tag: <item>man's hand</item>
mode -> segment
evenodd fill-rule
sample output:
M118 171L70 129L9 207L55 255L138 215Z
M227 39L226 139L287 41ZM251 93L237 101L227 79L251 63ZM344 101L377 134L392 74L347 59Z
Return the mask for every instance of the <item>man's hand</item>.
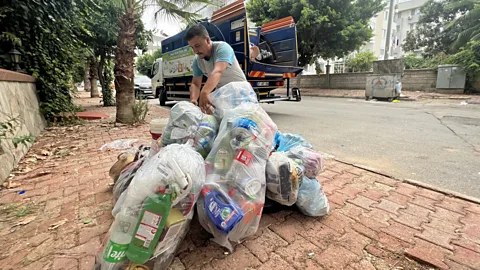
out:
M203 92L203 90L200 94L200 107L203 113L212 114L212 107L215 108L211 100L208 92Z
M197 100L191 100L191 104L192 103L196 106L198 106L198 104Z

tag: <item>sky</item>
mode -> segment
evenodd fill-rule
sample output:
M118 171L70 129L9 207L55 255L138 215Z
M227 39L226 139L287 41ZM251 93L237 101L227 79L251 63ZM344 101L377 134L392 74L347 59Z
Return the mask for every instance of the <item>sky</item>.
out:
M148 6L144 12L143 17L142 15L142 20L147 30L154 30L155 35L159 35L158 29L163 30L166 34L170 36L175 34L181 31L181 27L180 23L172 21L165 20L159 19L156 22L154 17L155 7L151 6Z

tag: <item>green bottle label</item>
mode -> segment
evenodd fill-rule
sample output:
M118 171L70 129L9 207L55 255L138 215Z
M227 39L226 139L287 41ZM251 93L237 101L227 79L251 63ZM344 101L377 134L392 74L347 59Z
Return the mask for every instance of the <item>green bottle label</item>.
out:
M109 242L105 248L104 252L103 257L105 261L115 263L124 261L126 258L126 252L128 248L128 244L118 244L109 240Z

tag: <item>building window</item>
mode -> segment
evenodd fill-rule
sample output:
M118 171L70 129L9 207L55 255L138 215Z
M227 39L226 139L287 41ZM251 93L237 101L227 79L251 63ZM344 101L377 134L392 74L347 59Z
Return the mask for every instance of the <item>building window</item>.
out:
M401 12L398 12L398 19L401 19Z
M410 29L410 30L414 30L415 28L415 23L411 23L410 25L409 23Z
M386 31L384 28L382 31L382 38L386 38Z
M418 9L414 9L417 11L414 13L419 14L420 14L421 10L420 12L420 8L416 8Z
M412 9L411 11L411 15L415 15L415 9Z

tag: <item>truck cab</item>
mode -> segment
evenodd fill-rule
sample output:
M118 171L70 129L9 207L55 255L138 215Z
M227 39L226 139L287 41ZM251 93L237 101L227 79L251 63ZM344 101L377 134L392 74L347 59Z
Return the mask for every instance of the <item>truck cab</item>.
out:
M161 91L162 91L163 85L163 73L162 68L163 70L162 63L162 58L157 58L159 59L156 59L152 66L151 75L152 75L151 82L153 93L156 99L157 98L158 98Z

